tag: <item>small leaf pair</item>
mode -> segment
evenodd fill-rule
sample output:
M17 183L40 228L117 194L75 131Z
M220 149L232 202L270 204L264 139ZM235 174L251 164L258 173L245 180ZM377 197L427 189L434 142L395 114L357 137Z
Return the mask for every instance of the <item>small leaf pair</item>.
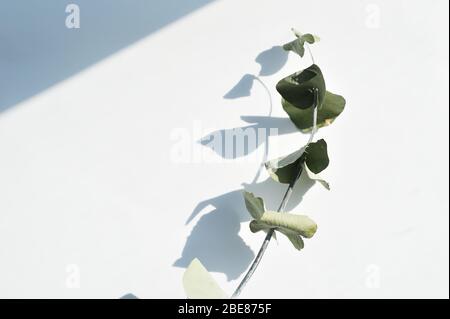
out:
M315 233L317 229L316 223L307 216L288 213L282 213L270 211L266 211L263 200L262 198L254 196L254 194L248 192L244 192L245 205L250 214L254 219L250 224L250 230L254 233L261 231L265 231L273 229L285 235L289 239L296 249L300 250L304 248L303 238L311 238Z
M326 169L329 164L329 160L327 152L327 145L325 140L321 139L316 142L310 143L306 147L296 151L286 156L275 159L265 163L266 169L268 170L269 174L275 181L289 184L296 178L301 170L306 173L309 178L320 183L329 190L329 184L317 175L319 173Z
M305 43L313 44L314 43L320 41L320 37L310 34L302 34L298 31L294 29L292 29L293 33L298 38L284 45L283 46L284 50L288 51L292 51L297 54L301 57L303 57L305 52Z

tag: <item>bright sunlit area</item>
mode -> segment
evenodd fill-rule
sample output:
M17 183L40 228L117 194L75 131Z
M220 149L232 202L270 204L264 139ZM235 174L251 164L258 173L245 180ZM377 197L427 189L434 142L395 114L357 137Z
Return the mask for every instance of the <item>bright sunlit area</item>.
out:
M357 299L449 298L449 30L449 3L445 0L317 0L70 0L1 0L0 5L0 298L146 298Z

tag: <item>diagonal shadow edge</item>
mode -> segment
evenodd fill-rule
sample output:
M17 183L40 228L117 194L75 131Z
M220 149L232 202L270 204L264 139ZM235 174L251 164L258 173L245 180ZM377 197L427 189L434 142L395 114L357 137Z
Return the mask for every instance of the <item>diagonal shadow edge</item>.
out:
M65 24L66 14L65 7L74 1L30 1L18 0L0 2L0 12L7 12L0 20L0 38L2 45L0 56L0 87L2 88L0 96L0 113L24 101L91 66L194 11L216 0L193 0L189 1L175 0L77 0L76 4L80 7L80 29L68 29Z

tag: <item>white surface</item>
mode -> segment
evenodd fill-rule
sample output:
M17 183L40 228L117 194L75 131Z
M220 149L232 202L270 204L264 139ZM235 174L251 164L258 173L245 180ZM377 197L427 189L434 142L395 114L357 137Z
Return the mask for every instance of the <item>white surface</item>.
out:
M305 1L219 0L181 19L74 76L0 114L0 297L98 297L117 298L129 292L143 298L184 297L181 280L184 269L172 265L180 258L191 231L187 254L200 254L221 285L231 293L264 236L251 234L245 221L234 212L242 206L238 192L212 202L186 226L185 221L199 202L237 190L252 179L259 163L252 161L229 160L224 163L210 163L219 156L192 140L192 150L205 152L207 163L174 163L170 156L174 143L170 136L175 128L191 129L198 122L206 129L196 139L214 130L244 126L241 115L267 115L267 96L256 84L250 97L232 100L222 98L245 73L257 73L259 68L254 59L260 52L291 39L290 26L321 35L322 41L311 49L324 72L329 90L346 96L348 108L334 124L318 133L328 141L331 164L324 174L333 187L329 193L317 184L309 190L296 211L307 212L319 224L319 231L302 252L297 253L283 237L271 244L261 265L241 297L337 298L445 297L449 296L448 207L448 1ZM273 86L280 78L310 64L292 55L281 71L264 79L274 95L274 116L284 116ZM271 138L270 142L280 146L271 156L282 155L308 139L297 133ZM380 27L366 23L372 3L380 9ZM80 288L70 288L74 267L79 270ZM282 189L277 188L270 198L269 206L280 200ZM273 189L264 184L257 187L263 193Z

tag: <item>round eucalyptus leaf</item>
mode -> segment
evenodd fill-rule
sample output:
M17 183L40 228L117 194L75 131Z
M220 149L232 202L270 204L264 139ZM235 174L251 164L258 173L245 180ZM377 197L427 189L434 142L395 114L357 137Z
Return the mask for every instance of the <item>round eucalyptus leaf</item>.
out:
M314 143L310 143L301 158L304 159L304 163L308 166L309 170L315 174L317 174L324 170L329 164L329 160L327 152L327 143L322 139Z
M321 108L318 109L317 114L317 127L320 128L331 124L344 110L346 102L342 96L326 91L324 99ZM291 104L286 100L282 98L282 104L283 108L295 126L303 132L308 132L312 129L313 123L313 108L303 109L298 108Z
M317 107L320 109L325 97L326 89L324 78L320 69L315 63L309 67L299 72L297 72L279 81L276 87L277 90L283 98L293 106L300 109L307 109L312 107L315 103L315 95L314 91L317 90L318 94L319 105Z

